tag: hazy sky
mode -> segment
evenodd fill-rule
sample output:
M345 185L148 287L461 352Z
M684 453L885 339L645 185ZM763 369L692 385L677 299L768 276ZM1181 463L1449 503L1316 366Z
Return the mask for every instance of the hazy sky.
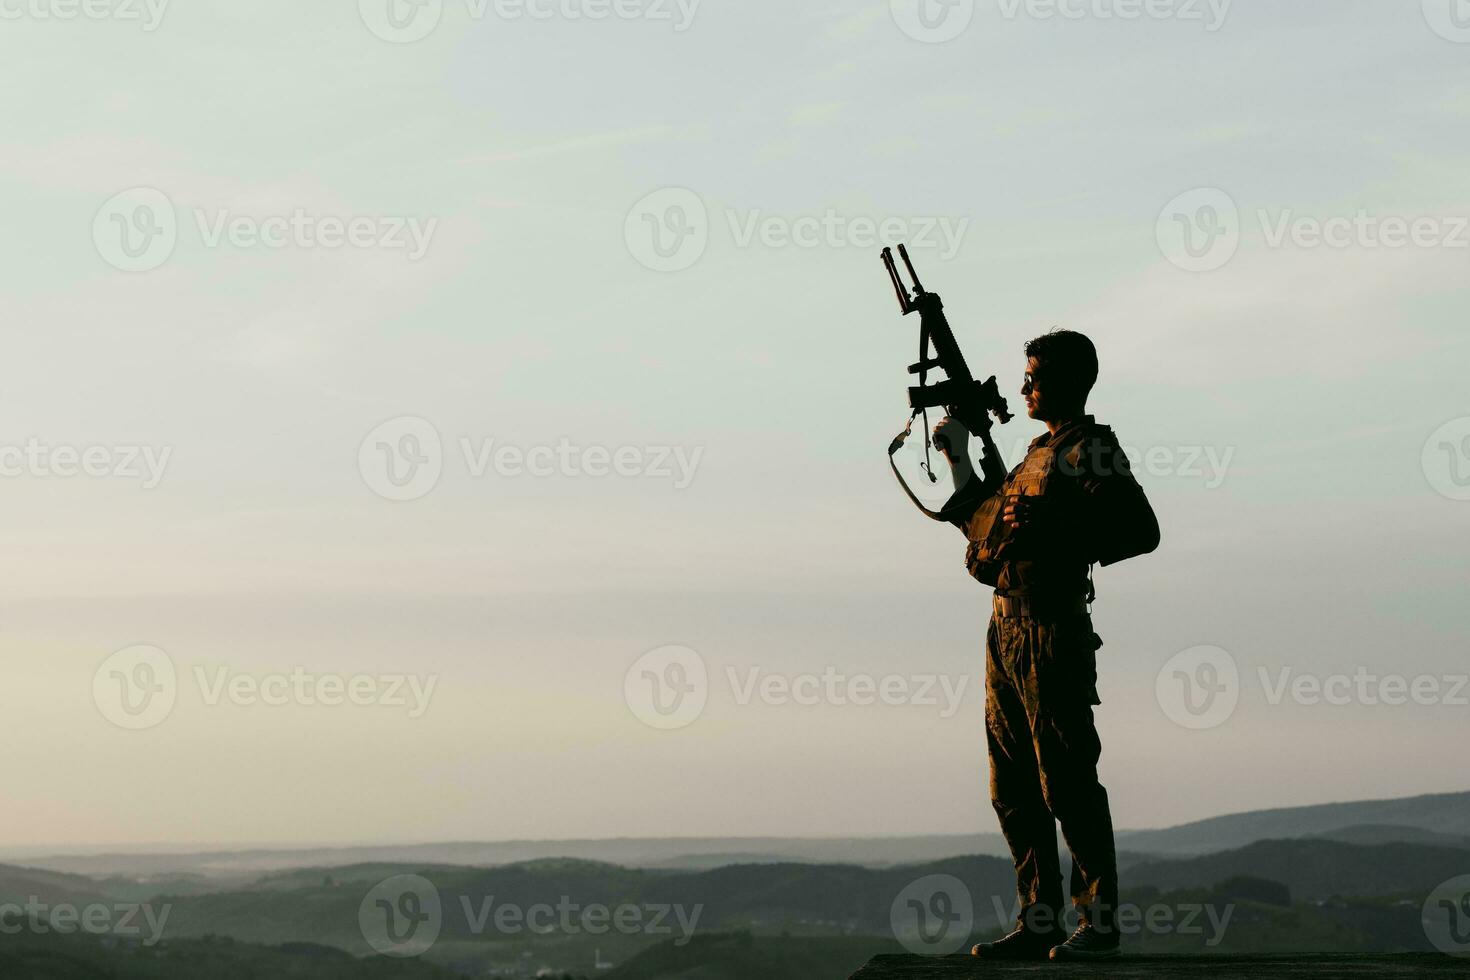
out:
M0 362L0 643L11 674L0 695L9 749L0 791L9 845L378 841L644 835L889 834L996 830L986 795L980 649L990 594L965 576L961 537L914 514L888 474L883 451L901 424L917 323L900 318L877 258L877 238L907 238L927 285L943 294L973 369L1017 389L1024 341L1058 323L1093 335L1103 358L1093 409L1132 448L1164 529L1158 554L1098 573L1103 773L1120 826L1151 826L1263 806L1464 789L1469 488L1470 13L1444 2L1111 0L923 2L593 0L225 2L2 0L0 58L8 88L0 157L5 341ZM1023 417L998 433L1011 452L1040 431ZM857 705L869 680L905 703ZM655 706L651 676L683 686ZM1391 674L1421 695L1394 705Z

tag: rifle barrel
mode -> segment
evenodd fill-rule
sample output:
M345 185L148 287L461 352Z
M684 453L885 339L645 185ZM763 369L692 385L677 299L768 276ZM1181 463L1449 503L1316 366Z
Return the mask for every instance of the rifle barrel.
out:
M890 248L885 248L882 253L883 260L898 298L901 310L905 315L912 311L912 305L908 292L902 281L898 271Z
M922 296L925 291L920 282L919 278L907 252L906 245L902 243L899 246L899 252L914 284L916 295Z

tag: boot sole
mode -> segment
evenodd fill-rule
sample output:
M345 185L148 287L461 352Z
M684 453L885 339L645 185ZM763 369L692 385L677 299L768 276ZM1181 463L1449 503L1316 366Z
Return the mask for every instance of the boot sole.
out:
M1121 950L1115 949L1104 951L1081 951L1071 950L1058 956L1058 949L1053 949L1049 955L1050 961L1085 961L1116 958L1121 955Z

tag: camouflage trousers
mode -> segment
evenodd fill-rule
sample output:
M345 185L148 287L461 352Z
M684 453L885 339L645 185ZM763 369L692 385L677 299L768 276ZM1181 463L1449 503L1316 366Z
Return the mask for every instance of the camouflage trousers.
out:
M1117 908L1118 892L1115 846L1107 793L1096 774L1101 747L1093 717L1096 694L1096 651L1101 645L1088 616L1081 613L1050 621L998 616L992 619L987 635L986 710L991 799L1014 860L1023 924L1038 929L1060 921L1063 899L1056 833L1058 823L1072 858L1070 899L1084 920L1104 929L1112 928L1108 912Z

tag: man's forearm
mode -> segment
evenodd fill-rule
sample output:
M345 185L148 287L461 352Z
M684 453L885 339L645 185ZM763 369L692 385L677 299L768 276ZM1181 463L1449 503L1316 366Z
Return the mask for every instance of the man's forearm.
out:
M981 471L987 474L983 476L967 464L962 471L959 466L954 467L956 490L942 510L949 521L964 533L968 533L969 521L981 504L997 492L1004 480L1004 471L996 478L988 474L991 467L987 465L987 459L982 458Z

